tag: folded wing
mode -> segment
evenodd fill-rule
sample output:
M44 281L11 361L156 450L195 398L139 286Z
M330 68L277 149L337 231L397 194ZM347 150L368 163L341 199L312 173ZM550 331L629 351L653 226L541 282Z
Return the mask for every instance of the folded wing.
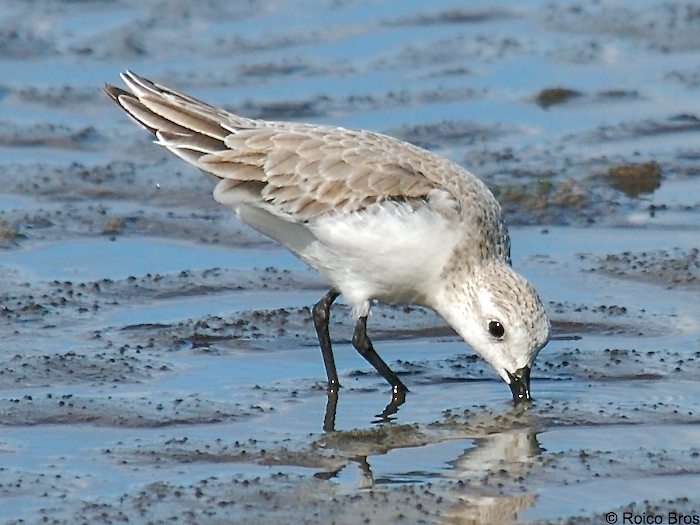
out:
M232 204L244 202L256 205L277 216L297 222L311 220L326 213L359 211L374 203L386 200L432 200L448 212L457 212L459 199L442 184L445 169L459 169L435 155L393 138L373 132L296 123L257 120L241 117L149 81L130 72L125 72L122 77L130 91L107 85L104 90L137 122L156 136L157 142L179 157L219 180L215 195L220 202Z

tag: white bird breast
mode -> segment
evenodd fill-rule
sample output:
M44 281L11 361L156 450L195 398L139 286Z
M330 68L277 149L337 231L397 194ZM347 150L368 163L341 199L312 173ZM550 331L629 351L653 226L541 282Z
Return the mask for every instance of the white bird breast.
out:
M347 214L338 214L321 217L310 224L309 229L317 241L310 244L300 257L327 277L345 296L348 301L356 306L373 299L406 304L429 305L440 280L440 273L460 236L458 226L426 204L417 205L399 202L383 202L365 210Z

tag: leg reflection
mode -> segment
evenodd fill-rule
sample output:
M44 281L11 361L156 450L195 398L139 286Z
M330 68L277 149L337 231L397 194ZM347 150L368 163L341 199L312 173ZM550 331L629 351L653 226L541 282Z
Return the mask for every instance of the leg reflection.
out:
M398 412L400 406L404 404L407 390L401 386L394 386L392 389L392 399L382 412L383 413L375 415L376 419L372 423L378 423L390 421L396 418L391 417Z
M315 479L329 480L337 478L343 470L347 468L351 464L356 462L359 467L359 478L357 484L357 489L370 489L374 487L374 478L369 464L367 460L367 456L359 456L355 457L348 457L346 462L334 470L318 472L313 475Z
M391 400L381 413L376 415L372 423L378 423L387 422L396 418L393 417L398 411L400 406L404 404L406 395L406 389L399 386L392 387L392 396ZM339 394L337 390L328 390L323 425L323 432L331 432L335 431L335 425Z

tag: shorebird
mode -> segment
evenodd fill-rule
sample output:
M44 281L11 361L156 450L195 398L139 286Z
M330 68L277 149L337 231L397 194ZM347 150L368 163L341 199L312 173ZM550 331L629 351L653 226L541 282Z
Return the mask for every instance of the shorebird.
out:
M282 244L329 281L329 291L311 308L327 376L329 398L340 387L328 329L331 305L341 293L350 304L356 322L351 344L392 387L394 408L404 400L407 387L376 352L367 333L367 318L373 301L419 305L433 309L504 379L516 402L530 400L530 371L536 356L549 339L549 322L535 289L511 267L509 237L498 202L484 183L459 165L413 145L380 133L304 123L257 120L239 116L126 71L121 76L129 91L105 84L106 93L141 126L155 135L155 142L215 180L214 200L233 209L242 221Z

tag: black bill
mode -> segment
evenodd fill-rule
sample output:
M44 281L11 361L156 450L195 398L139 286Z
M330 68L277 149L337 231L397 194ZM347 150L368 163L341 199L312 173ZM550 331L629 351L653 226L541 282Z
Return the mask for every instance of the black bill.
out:
M526 366L517 370L513 373L506 371L509 377L510 381L509 385L513 396L513 399L516 404L525 401L531 400L530 389L530 367Z

